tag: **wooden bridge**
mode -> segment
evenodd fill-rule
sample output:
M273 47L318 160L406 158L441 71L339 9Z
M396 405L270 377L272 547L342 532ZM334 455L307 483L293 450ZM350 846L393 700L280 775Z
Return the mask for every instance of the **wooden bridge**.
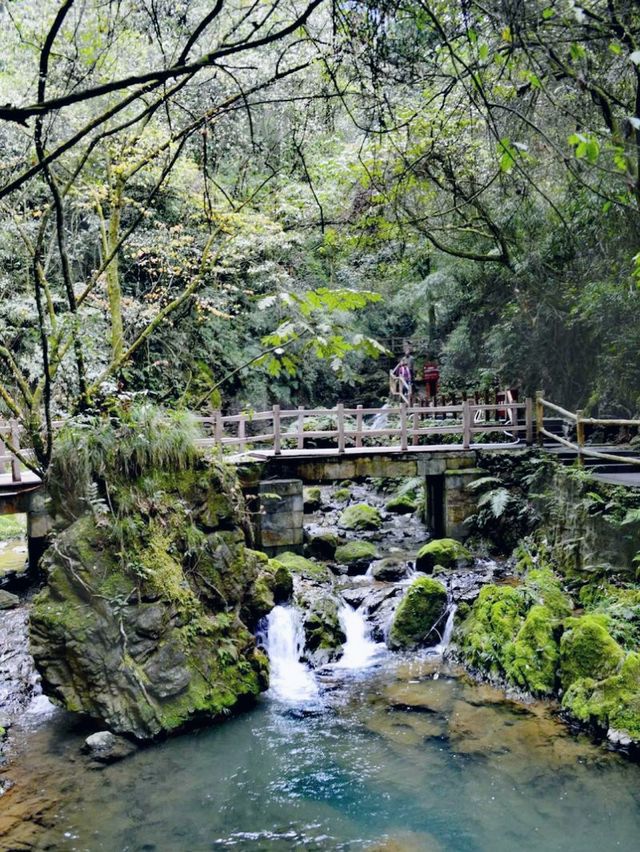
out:
M271 410L226 415L219 411L196 419L201 429L200 446L207 451L221 453L229 462L237 465L245 489L259 498L264 479L267 493L274 491L274 480L285 478L284 498L273 507L272 529L262 530L260 544L268 550L296 547L302 539L302 507L294 508L301 499L302 482L325 482L368 477L422 477L427 492L427 523L436 534L464 538L466 518L475 511L475 498L466 486L483 473L478 468L478 451L508 453L524 451L536 442L563 462L584 464L592 468L596 479L640 488L640 457L632 451L592 442L594 428L640 429L640 421L588 418L554 404L539 393L535 400L480 402L468 398L455 403L423 406L395 405L373 408L338 406L332 409L282 408L276 404ZM30 559L34 565L46 541L48 522L41 478L22 463L32 458L32 452L21 445L22 432L16 421L0 422L0 514L27 513ZM292 482L301 493L293 495Z

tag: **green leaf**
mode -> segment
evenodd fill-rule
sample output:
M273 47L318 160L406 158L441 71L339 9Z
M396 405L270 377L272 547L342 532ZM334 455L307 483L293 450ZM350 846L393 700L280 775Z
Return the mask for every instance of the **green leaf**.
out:
M555 14L554 8L550 7L546 7L542 12L542 17L544 20L548 20L552 18Z
M489 49L488 44L484 43L479 46L478 53L479 59L484 62L489 56Z

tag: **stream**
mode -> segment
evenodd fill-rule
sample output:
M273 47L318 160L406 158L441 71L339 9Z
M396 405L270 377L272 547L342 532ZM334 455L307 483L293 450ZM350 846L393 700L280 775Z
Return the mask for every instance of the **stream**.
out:
M303 658L304 635L300 612L292 605L277 606L268 616L260 638L271 659L271 686L253 708L222 723L143 748L121 762L99 767L81 752L88 730L73 715L38 704L12 730L19 757L0 777L15 785L0 801L0 850L191 852L220 849L261 850L373 850L393 852L509 852L513 849L576 852L635 849L640 835L640 767L568 731L547 703L513 703L499 689L476 683L446 660L456 604L451 602L439 645L414 654L391 653L375 634L360 608L345 601L339 615L346 639L340 659L313 670ZM415 521L400 525L395 518L385 522L384 541L396 550L421 532ZM372 580L359 577L352 579L355 591Z

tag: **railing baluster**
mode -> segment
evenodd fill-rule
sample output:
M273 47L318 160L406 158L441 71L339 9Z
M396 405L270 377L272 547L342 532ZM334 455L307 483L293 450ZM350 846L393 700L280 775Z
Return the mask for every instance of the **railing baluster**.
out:
M536 414L536 420L537 438L538 444L542 446L544 442L544 435L542 434L544 427L544 422L543 395L544 391L537 391L536 394L535 406Z
M280 405L274 405L272 409L273 419L273 430L274 450L274 454L277 455L281 454L281 432L280 409Z
M584 466L583 448L585 443L585 431L583 418L584 410L576 410L576 434L578 449L578 463L580 466Z
M338 452L341 454L345 452L344 416L344 405L341 403L337 405L337 421L338 443Z
M417 411L414 410L412 416L412 445L417 446L419 442L419 436L417 433L419 429L420 421L420 416Z
M297 419L297 448L300 450L304 449L304 406L298 406L299 413Z
M10 421L11 435L11 442L15 450L20 450L19 431L19 423L15 420ZM12 482L22 482L21 467L19 459L13 454L11 465L12 469Z
M471 429L472 423L471 406L469 400L465 399L463 403L463 449L469 449L471 442Z
M362 412L363 406L358 404L357 408L356 419L356 428L355 445L358 449L362 447L363 416Z
M405 452L408 448L407 418L407 407L405 403L402 403L400 407L401 438L401 450Z
M238 438L239 450L241 453L245 451L246 445L245 439L246 435L245 430L245 415L241 413L240 418L238 422Z
M220 410L216 410L213 412L214 424L214 438L217 445L222 450L223 427L222 418L222 413Z

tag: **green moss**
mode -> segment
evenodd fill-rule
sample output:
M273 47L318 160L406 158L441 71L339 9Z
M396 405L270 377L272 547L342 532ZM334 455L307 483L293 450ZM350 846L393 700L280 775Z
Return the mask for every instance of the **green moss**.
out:
M593 724L603 729L612 728L626 733L635 741L640 741L640 654L632 652L627 655L618 673L600 681L590 678L581 678L573 682L567 691L562 702L563 708L571 713L575 718L584 723Z
M351 564L361 562L370 562L377 558L377 549L373 543L364 541L350 541L336 548L335 555L335 560L339 563L350 565Z
M338 488L333 494L333 501L341 503L347 502L350 498L351 494L349 489L345 488Z
M311 513L320 509L322 505L322 500L321 489L318 487L303 488L304 512L307 513Z
M329 580L331 575L327 567L293 552L288 551L278 555L277 561L287 568L292 574L300 576L304 578L321 582Z
M466 547L456 540L448 538L434 540L424 545L418 552L416 559L416 570L427 572L431 572L436 564L447 568L457 567L461 562L471 560L473 555Z
M623 650L607 631L607 621L605 617L586 613L583 617L567 619L560 644L560 678L563 688L567 689L571 684L580 679L589 678L600 680L614 674L619 668L624 657Z
M561 618L570 614L573 608L573 604L571 600L563 591L558 577L546 566L532 569L527 573L525 580L525 589L529 596L537 603L543 604L555 617Z
M338 521L338 525L344 529L353 530L378 530L382 524L382 519L379 512L376 508L363 503L348 506L342 513Z
M423 577L414 581L401 601L395 613L389 634L388 643L391 648L414 648L422 645L435 644L439 639L443 629L447 603L447 593L443 584L430 578Z
M535 605L529 611L513 643L508 645L509 651L505 659L505 673L509 681L534 694L547 695L554 691L556 679L556 672L559 656L558 644L555 637L559 622L550 609L541 605Z
M0 515L0 541L4 541L11 539L24 538L26 535L26 515L22 514L17 514L13 515Z
M384 506L388 512L399 514L410 514L415 512L417 508L417 502L408 495L392 497Z
M488 585L482 588L467 617L460 628L458 636L460 650L464 659L474 667L492 674L504 675L506 662L514 657L512 644L523 622L526 609L526 605L519 590L509 586Z
M326 529L325 531L309 534L307 546L308 555L319 559L333 559L339 543L338 535Z

